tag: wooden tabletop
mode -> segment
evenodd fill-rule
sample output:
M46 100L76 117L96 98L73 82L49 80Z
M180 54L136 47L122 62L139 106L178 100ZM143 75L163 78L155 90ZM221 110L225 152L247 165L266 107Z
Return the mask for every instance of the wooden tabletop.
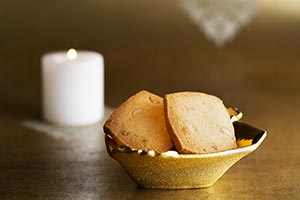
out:
M266 0L261 1L260 9L248 26L243 27L233 40L221 49L216 48L180 8L176 2L171 0L157 1L129 1L92 0L80 1L63 0L57 1L0 1L0 184L0 199L199 199L300 199L300 122L300 25L299 6L273 4ZM49 51L72 48L98 51L104 55L106 76L105 85L106 104L110 107L115 107L135 92L145 89L161 95L176 91L201 91L219 96L223 99L226 105L238 107L244 114L243 121L267 130L268 136L261 146L254 152L241 160L235 165L212 187L204 189L182 190L160 190L138 189L117 162L111 159L104 150L101 123L95 128L88 128L67 136L60 134L52 134L26 126L26 122L31 121L41 122L40 56Z

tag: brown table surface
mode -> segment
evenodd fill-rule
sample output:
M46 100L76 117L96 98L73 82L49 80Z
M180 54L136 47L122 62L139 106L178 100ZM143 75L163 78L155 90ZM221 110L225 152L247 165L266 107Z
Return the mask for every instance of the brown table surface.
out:
M104 1L93 0L77 1L66 0L54 1L22 1L11 0L0 2L0 193L0 199L184 199L300 199L300 69L300 7L289 3L296 1L280 1L273 4L266 0L262 0L259 11L249 25L242 28L233 40L221 49L216 48L203 34L179 7L176 2L171 0L157 1L144 0ZM216 95L224 99L225 104L238 107L244 114L244 121L267 130L268 136L261 146L253 153L239 161L212 187L204 189L180 190L158 190L138 189L117 162L109 158L99 140L104 136L100 130L96 134L96 139L90 139L88 134L83 133L78 137L68 140L53 137L46 133L34 130L23 125L24 120L37 120L41 118L40 56L46 52L70 47L93 50L103 53L106 63L106 79L105 86L106 104L114 108L132 94L142 89L146 89L161 95L172 92L185 90L202 91Z

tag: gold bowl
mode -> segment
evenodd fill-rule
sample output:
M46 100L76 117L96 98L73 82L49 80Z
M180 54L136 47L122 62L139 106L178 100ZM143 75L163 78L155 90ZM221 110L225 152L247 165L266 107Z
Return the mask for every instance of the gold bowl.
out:
M132 149L126 146L117 146L116 144L109 135L105 135L105 140L108 154L114 159L118 161L135 183L142 188L177 189L202 188L211 186L234 164L239 160L256 149L260 145L267 135L266 131L254 127L242 122L238 121L242 116L242 113L232 108L227 108L228 112L231 116L235 130L235 135L237 140L238 148L220 152L207 154L179 154L175 151L168 151L163 153L159 153L152 151L145 151Z

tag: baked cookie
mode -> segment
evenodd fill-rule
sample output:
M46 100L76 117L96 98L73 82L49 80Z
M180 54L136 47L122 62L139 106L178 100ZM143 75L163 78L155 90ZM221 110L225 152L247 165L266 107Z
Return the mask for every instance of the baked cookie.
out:
M176 148L179 153L188 154L201 154L217 152L237 148L236 140L234 132L234 128L223 102L217 97L203 93L197 92L180 92L171 94L165 95L164 100L165 113L166 117L166 122L170 136L175 145Z
M160 97L149 92L143 90L132 96L117 108L112 114L109 118L104 125L104 132L110 135L115 142L120 146L124 145L134 149L147 150L145 151L153 150L157 152L163 152L168 150L172 148L173 144L167 131L165 121L165 117L163 103L163 99Z

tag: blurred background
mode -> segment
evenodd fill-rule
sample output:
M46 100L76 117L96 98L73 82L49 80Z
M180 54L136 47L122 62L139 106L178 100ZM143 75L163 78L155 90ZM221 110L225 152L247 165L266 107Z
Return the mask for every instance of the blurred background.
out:
M268 102L273 102L269 109L274 111L274 106L289 110L290 103L295 103L296 99L291 98L295 92L299 92L298 82L300 69L299 55L300 49L300 1L294 0L260 0L250 3L250 13L232 37L221 45L208 36L205 31L181 1L167 0L160 1L146 0L76 0L42 1L32 0L28 1L6 0L0 0L0 98L1 112L7 117L39 117L41 112L40 59L45 52L72 48L98 51L103 54L105 59L105 94L106 104L112 107L117 106L128 97L139 90L146 89L160 95L176 91L189 90L201 91L217 95L224 99L226 105L234 105L249 113L259 105L268 112ZM208 19L213 18L218 9L212 12L208 11ZM233 23L236 27L235 21L240 15L231 17L229 12L229 17L233 18ZM242 13L247 11L239 10L242 6L238 5L235 10ZM221 1L212 1L211 5L217 4ZM279 94L277 99L271 94ZM193 7L193 0L185 0L190 2ZM251 107L251 101L257 103ZM288 104L283 103L288 98ZM238 1L231 0L233 4Z

